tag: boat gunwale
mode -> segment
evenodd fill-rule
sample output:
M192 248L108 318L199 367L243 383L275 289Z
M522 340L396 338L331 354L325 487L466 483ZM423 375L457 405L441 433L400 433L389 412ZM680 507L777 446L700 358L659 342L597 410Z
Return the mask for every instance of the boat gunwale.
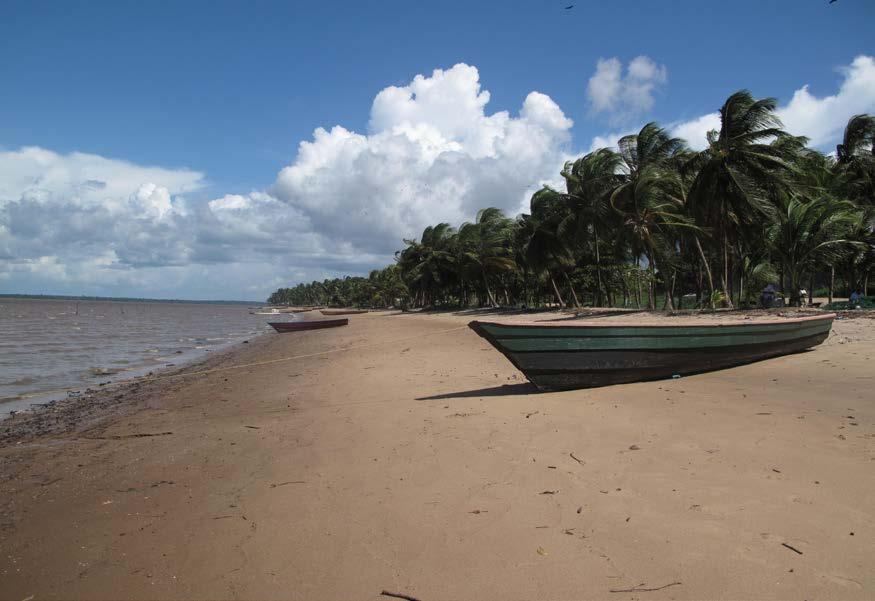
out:
M818 321L833 321L838 315L834 313L828 313L821 315L815 315L774 319L752 320L715 321L708 323L697 323L693 322L679 323L650 322L628 323L610 323L596 322L574 323L574 320L550 321L504 322L477 320L473 320L468 324L473 330L477 326L488 326L500 328L545 329L564 328L583 330L590 329L630 328L718 328L747 326L751 327L771 325L787 325Z

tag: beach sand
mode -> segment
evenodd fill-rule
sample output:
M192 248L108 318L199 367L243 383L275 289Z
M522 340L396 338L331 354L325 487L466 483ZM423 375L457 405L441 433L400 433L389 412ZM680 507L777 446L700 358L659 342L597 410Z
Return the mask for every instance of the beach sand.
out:
M381 313L352 316L348 328L266 336L163 378L104 390L79 403L92 409L72 412L61 404L37 417L18 416L0 426L0 596L4 599L381 599L382 589L427 601L450 599L870 599L875 597L875 320L838 320L829 341L812 351L694 377L539 395L503 356L465 326L470 316Z

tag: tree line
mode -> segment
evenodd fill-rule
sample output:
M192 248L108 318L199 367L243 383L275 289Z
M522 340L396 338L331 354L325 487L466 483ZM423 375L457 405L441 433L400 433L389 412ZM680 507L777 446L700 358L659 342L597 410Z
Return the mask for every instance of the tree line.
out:
M720 129L707 132L707 148L696 152L656 123L648 123L637 133L620 138L617 148L601 148L563 166L564 191L545 186L532 195L529 212L510 219L497 208L480 209L475 220L455 227L443 222L426 228L418 240L405 240L394 264L364 277L349 277L276 290L269 303L373 306L626 306L657 308L740 306L754 304L764 285L774 282L793 304L800 303L800 290L824 288L831 299L836 288L866 292L875 257L875 118L865 114L851 117L833 157L808 146L808 139L786 132L775 112L777 103L773 98L757 99L744 89L730 96L720 109Z

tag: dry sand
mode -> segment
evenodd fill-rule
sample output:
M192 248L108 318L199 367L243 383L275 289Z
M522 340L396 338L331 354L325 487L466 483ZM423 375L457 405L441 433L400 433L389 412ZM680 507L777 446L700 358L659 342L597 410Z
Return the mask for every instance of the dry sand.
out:
M5 426L0 461L0 597L7 599L380 599L384 589L430 601L448 599L870 599L875 597L875 320L837 320L831 339L814 351L688 378L538 395L502 355L464 326L469 316L371 314L352 317L348 328L266 336L183 372L217 370L101 391L86 402L93 409L74 413L62 406ZM669 586L656 591L611 592Z

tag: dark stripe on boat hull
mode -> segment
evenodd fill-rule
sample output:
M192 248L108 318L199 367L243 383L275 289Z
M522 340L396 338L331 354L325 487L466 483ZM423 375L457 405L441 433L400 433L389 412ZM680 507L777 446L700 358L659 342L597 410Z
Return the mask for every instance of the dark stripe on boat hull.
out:
M789 342L769 343L739 347L708 348L685 351L597 351L570 353L553 352L545 353L526 353L515 356L519 361L518 367L536 387L542 390L561 390L596 387L617 384L669 378L675 375L688 375L728 368L778 356L800 352L822 343L829 336L827 332Z

